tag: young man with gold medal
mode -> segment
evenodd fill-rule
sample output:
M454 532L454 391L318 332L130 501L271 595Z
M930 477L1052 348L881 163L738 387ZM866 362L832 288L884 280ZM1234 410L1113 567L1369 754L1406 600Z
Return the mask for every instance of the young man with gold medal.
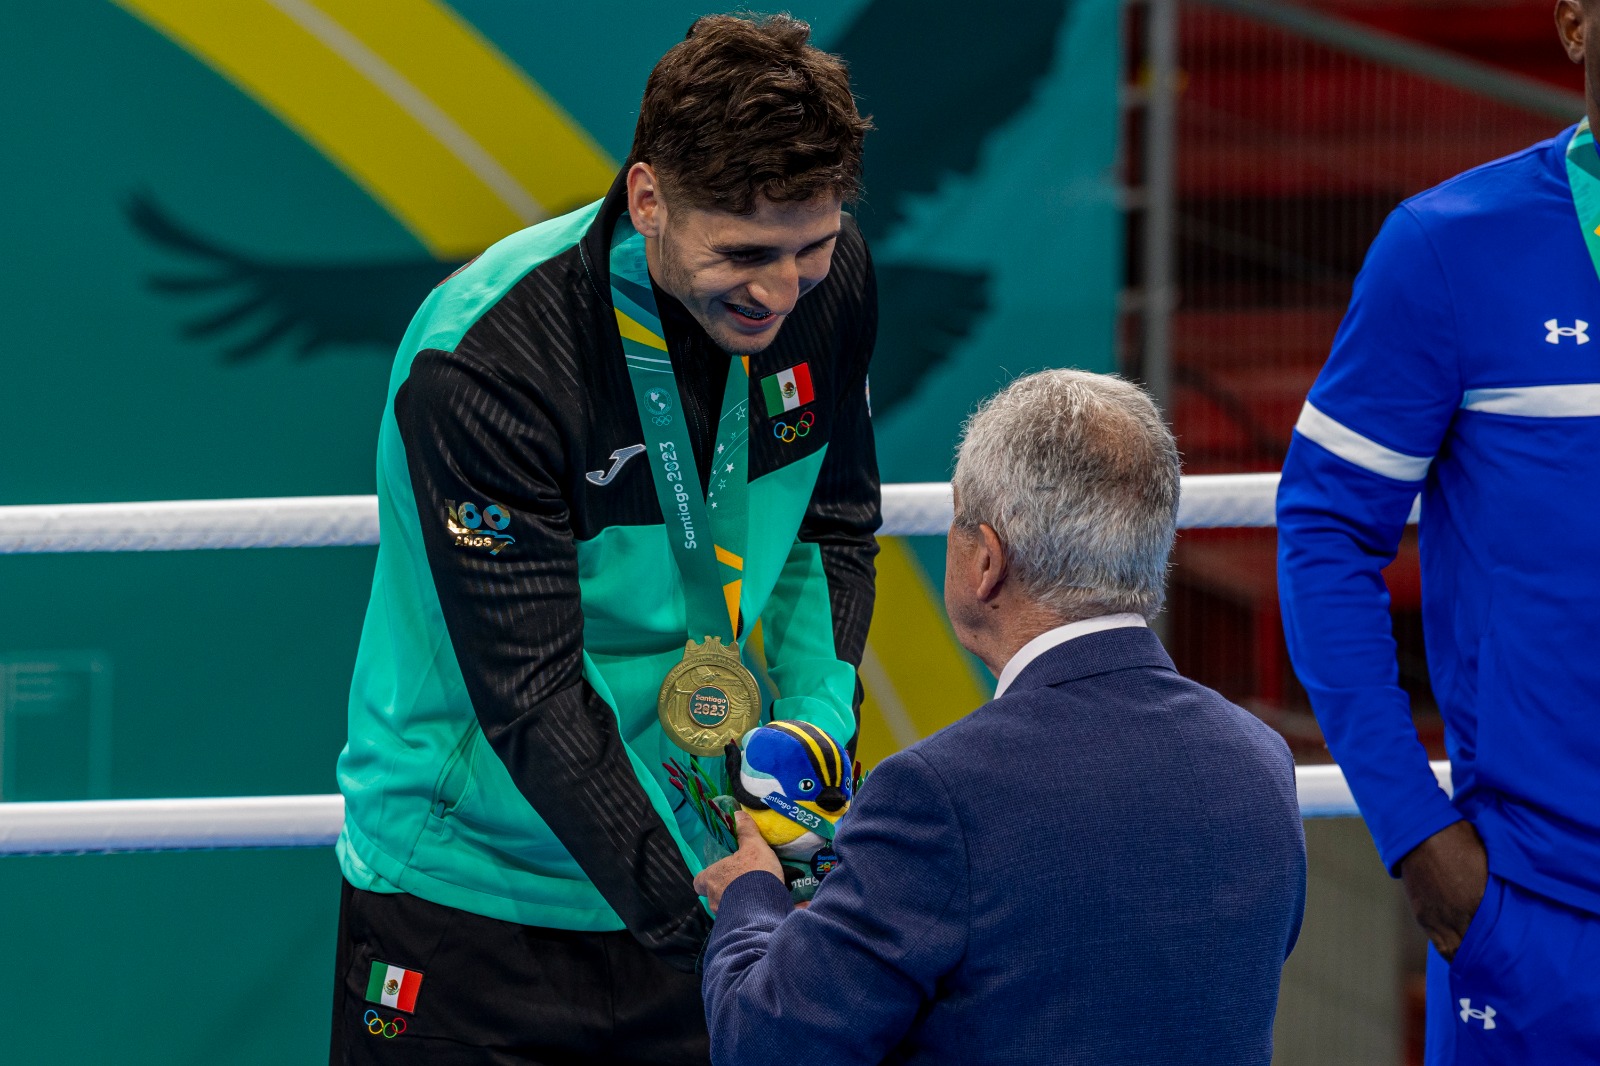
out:
M871 612L879 490L865 386L877 315L870 257L843 205L857 194L864 132L842 63L810 46L803 22L704 18L658 64L643 96L632 156L605 199L507 238L439 286L416 315L395 364L378 450L381 547L352 689L349 742L337 767L346 802L332 1062L704 1063L709 1055L696 966L712 923L692 881L711 855L698 816L671 783L667 762L722 757L724 745L769 719L806 720L843 745L855 734L858 665Z

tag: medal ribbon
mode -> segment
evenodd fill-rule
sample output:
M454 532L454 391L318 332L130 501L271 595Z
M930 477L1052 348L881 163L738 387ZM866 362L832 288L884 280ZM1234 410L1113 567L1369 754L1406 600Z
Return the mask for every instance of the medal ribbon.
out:
M739 636L740 596L748 530L749 379L747 359L731 357L718 425L707 494L701 498L700 479L682 403L649 276L644 241L625 212L615 226L609 255L613 307L627 367L644 432L651 472L675 559L684 583L688 636L699 641L716 635L733 647Z
M806 829L831 842L836 832L834 823L776 793L762 797L762 801L771 809Z
M1600 275L1600 154L1596 150L1594 136L1587 117L1579 125L1568 145L1566 153L1566 171L1578 218L1587 250L1598 275Z

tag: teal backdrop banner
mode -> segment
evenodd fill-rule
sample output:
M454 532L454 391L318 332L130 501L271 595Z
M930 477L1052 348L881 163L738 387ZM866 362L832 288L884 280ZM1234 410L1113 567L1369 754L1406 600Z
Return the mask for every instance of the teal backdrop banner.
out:
M585 5L467 0L229 0L77 0L1 6L0 89L10 104L0 185L0 274L7 327L0 373L0 504L371 493L376 436L394 344L429 287L500 234L597 197L627 149L647 73L703 8L672 2ZM875 115L861 222L874 246L882 290L882 327L871 387L885 481L945 479L959 423L976 400L1021 371L1062 364L1109 370L1122 251L1113 173L1118 141L1119 10L1115 0L1034 0L982 5L951 0L835 0L791 5L823 45L849 59L864 109ZM0 557L0 802L131 797L328 793L344 736L346 695L374 560L370 548ZM0 859L0 1023L6 1064L81 1062L273 1064L318 1061L326 1052L339 876L331 849ZM938 609L937 551L920 567L887 567L881 616ZM868 702L914 690L914 655L881 623L873 639L887 672ZM923 732L971 707L928 699L912 709ZM450 154L440 123L471 137L490 162ZM399 83L432 102L425 122L407 107Z

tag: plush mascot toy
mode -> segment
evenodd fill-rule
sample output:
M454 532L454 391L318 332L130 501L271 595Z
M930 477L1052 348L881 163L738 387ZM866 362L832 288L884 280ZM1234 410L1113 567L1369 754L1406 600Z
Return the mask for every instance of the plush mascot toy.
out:
M810 899L823 877L838 864L832 845L836 823L848 808L852 793L851 772L844 753L830 736L809 722L777 721L749 731L740 742L726 745L727 772L732 794L780 858L792 896L797 902Z

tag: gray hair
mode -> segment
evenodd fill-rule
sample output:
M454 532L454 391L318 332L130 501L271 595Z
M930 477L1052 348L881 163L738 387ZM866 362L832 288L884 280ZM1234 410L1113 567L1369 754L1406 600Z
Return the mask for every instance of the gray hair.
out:
M1118 377L1057 368L1021 377L979 407L964 425L954 477L960 507L952 527L971 531L986 523L997 532L1022 592L1068 621L1127 611L1152 618L1163 606L1168 560L1175 532L1181 468L1176 444L1153 402L1138 386Z

